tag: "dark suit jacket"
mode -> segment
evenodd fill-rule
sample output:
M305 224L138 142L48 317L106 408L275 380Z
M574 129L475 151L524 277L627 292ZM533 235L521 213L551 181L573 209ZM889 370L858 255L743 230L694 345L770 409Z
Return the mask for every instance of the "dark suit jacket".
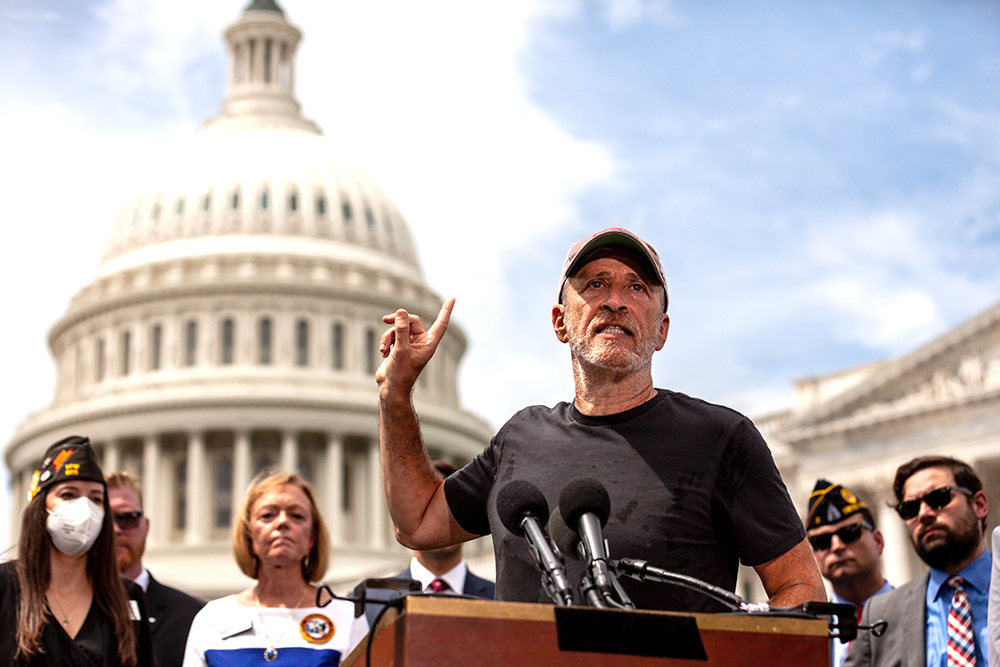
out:
M467 570L462 594L490 600L494 599L495 585L492 581L479 577ZM385 589L372 589L366 593L366 598L374 602L366 602L365 611L368 622L370 628L374 626L375 619L385 604L382 600L394 599L399 592ZM393 577L407 580L412 578L410 568L408 567Z
M857 638L852 641L843 667L926 667L926 643L925 639L926 613L926 592L929 581L929 572L891 591L871 598L865 605L860 624L865 625L884 619L888 625L882 637L874 637L870 631L859 629Z
M146 592L146 600L151 632L153 648L154 667L181 667L187 638L193 618L206 602L160 583L150 573L150 580Z

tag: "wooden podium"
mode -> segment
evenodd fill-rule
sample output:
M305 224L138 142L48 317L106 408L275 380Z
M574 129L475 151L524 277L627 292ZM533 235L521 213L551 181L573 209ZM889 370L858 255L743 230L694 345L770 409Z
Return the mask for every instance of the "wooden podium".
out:
M824 667L829 665L828 627L825 620L764 615L723 615L611 610L451 598L447 596L409 596L404 599L402 614L390 608L365 640L341 663L347 667L366 667L366 646L371 639L371 667L481 667L532 665L551 667L641 667L645 666Z

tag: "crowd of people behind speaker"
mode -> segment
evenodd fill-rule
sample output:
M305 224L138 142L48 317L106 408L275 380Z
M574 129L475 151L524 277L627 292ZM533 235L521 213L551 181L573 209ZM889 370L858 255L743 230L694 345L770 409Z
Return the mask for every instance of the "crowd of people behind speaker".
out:
M234 555L241 572L258 582L244 591L209 602L194 618L186 645L183 667L207 667L211 665L265 665L281 657L284 664L311 665L338 665L367 634L368 624L363 614L356 618L353 603L337 599L322 607L318 606L316 582L321 581L328 567L330 554L329 536L311 485L296 473L263 471L252 482L241 502L234 519L233 534Z
M897 469L893 484L897 512L904 523L915 552L929 567L929 571L889 592L870 598L861 615L862 626L885 620L887 629L880 637L862 630L849 647L844 667L870 667L983 666L996 663L996 646L989 641L988 626L989 595L991 587L992 559L987 547L986 524L989 502L980 479L968 464L949 457L927 456L913 459Z
M857 620L861 617L862 609L869 599L893 589L882 573L880 558L885 544L882 533L876 526L874 515L866 503L845 487L820 478L809 497L806 524L808 538L814 550L821 573L830 582L832 603L855 605ZM831 667L842 667L849 645L834 638L831 642Z
M27 505L23 512L16 559L0 565L0 656L14 667L92 667L147 666L152 664L152 648L144 596L140 587L119 575L116 561L112 517L105 480L89 440L74 435L50 446L33 475Z
M524 537L505 527L494 504L505 481L537 482L543 502L556 507L559 491L586 474L605 486L616 509L604 532L613 553L642 560L735 591L737 564L753 565L774 607L826 599L822 576L830 582L834 601L854 604L860 611L861 631L848 648L833 646L833 667L902 667L1000 666L1000 581L986 546L987 495L970 465L940 456L919 457L899 467L893 486L897 510L928 573L891 591L878 563L884 542L867 505L843 486L818 480L803 527L767 447L750 420L735 411L653 386L651 356L665 344L670 321L665 276L656 249L629 231L617 228L601 231L572 245L564 264L551 322L558 340L569 345L575 388L573 402L527 408L513 417L471 463L457 471L435 470L424 446L411 395L417 380L446 332L455 300L447 300L430 329L404 309L386 316L378 371L380 444L386 499L400 542L414 550L411 566L398 576L420 579L425 586L510 601L551 602ZM368 620L343 599L318 607L316 593L329 564L331 543L311 485L296 473L264 471L252 481L233 520L233 550L238 567L257 583L242 592L206 603L157 583L140 562L149 526L138 480L123 472L104 477L87 439L73 436L50 447L36 472L22 523L18 560L0 565L0 655L13 655L15 665L59 665L199 667L233 662L265 665L281 657L301 665L338 664L368 632ZM717 602L677 587L631 582L623 584L638 608L709 612L717 610ZM493 537L498 585L470 591L460 543L490 533ZM583 564L569 562L568 575L580 581ZM885 620L885 633L877 636L865 627Z

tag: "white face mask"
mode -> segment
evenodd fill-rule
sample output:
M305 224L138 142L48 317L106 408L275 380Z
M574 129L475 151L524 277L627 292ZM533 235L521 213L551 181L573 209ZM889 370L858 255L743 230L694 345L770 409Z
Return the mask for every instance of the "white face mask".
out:
M105 514L104 507L92 501L86 496L58 503L54 509L50 510L47 520L47 529L54 544L60 551L68 555L75 556L88 552L93 545L101 530Z

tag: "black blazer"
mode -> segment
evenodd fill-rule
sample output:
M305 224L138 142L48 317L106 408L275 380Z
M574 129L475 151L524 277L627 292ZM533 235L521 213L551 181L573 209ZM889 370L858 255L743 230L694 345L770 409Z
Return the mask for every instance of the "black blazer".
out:
M462 593L464 595L493 600L495 593L495 583L486 579L479 577L468 570L467 571ZM375 619L385 604L379 600L387 600L396 596L397 592L384 589L374 589L366 593L367 598L374 601L366 602L365 611L368 622L370 628L374 626ZM408 567L393 577L407 580L412 578L410 568Z
M194 616L205 605L204 601L162 584L153 578L150 573L150 580L146 592L146 603L149 620L153 649L154 667L181 667L188 634Z

